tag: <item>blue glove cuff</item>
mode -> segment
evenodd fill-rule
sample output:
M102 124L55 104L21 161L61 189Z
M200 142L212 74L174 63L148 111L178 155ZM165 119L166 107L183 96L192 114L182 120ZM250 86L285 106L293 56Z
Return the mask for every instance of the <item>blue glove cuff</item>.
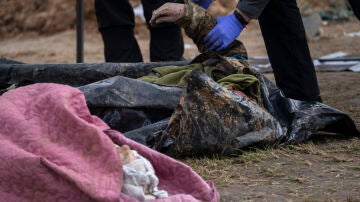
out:
M198 4L205 9L207 9L210 5L212 1L213 0L204 0L204 2L203 0L201 4L202 5Z
M236 54L228 56L229 57L235 58L241 60L247 60L247 58L243 56Z
M191 0L192 2L200 6L205 9L207 9L210 5L212 1L213 0Z
M235 26L239 29L239 33L240 33L242 29L247 25L245 24L246 25L242 24L242 23L237 17L234 13L227 16L229 17L228 19L233 22L233 26Z

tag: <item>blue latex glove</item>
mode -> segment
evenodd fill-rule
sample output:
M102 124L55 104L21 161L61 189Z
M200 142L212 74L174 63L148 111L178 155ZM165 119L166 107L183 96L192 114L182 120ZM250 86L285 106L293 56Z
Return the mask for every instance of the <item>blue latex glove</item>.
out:
M191 0L192 2L200 6L205 9L207 9L210 5L212 1L213 0Z
M215 27L204 37L204 43L206 48L210 50L217 51L221 51L224 49L237 38L243 29L244 27L236 17L234 13L229 15L216 18L217 22L217 23Z

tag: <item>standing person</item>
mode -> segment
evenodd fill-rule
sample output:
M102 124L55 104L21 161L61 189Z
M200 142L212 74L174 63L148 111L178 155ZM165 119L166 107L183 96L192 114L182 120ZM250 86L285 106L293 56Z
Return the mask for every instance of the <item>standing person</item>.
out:
M360 20L360 1L358 0L348 0L349 3L353 11L355 16Z
M299 9L295 0L240 0L234 13L226 16L217 17L217 24L204 38L205 45L208 49L216 51L221 51L237 38L246 25L253 19L258 19L271 65L273 69L276 82L286 97L298 100L309 101L321 101L320 93L314 66L310 55L304 27ZM191 0L206 9L210 5L212 0Z
M133 9L128 0L95 0L95 9L100 33L101 33L104 44L104 53L106 62L142 62L143 60L140 49L134 34L134 30L135 22ZM142 2L144 14L150 33L150 61L174 61L181 60L184 50L183 40L180 27L171 23L164 23L154 28L147 23L151 20L152 11L164 4L167 0L146 0Z

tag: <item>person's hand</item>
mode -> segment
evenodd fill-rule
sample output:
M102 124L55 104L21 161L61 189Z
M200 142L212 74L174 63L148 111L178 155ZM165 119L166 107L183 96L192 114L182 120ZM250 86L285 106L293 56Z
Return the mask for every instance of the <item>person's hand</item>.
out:
M153 27L154 26L157 24L167 22L175 22L185 15L185 6L184 4L174 3L165 3L165 4L156 10L152 12L152 18L150 19L150 23Z
M210 5L212 1L213 0L189 0L192 2L204 8L205 9L207 9Z
M224 49L231 43L236 39L243 29L244 27L240 22L235 15L236 14L231 14L229 15L216 18L217 22L217 23L215 27L204 37L204 43L206 48L210 50L217 51L221 51Z

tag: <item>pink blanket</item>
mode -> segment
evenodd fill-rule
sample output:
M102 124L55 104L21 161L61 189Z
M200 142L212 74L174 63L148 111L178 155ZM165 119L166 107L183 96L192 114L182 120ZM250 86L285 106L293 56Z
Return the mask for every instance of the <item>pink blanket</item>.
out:
M138 152L152 163L160 181L159 188L165 190L170 194L168 198L154 201L218 201L218 195L213 184L206 182L189 167L184 164L126 138L120 133L111 129L100 119L91 115L87 107L83 94L77 89L67 86L55 84L36 84L9 91L0 97L0 201L137 201L121 193L122 179L123 172L121 162L112 141L120 145L127 144Z

